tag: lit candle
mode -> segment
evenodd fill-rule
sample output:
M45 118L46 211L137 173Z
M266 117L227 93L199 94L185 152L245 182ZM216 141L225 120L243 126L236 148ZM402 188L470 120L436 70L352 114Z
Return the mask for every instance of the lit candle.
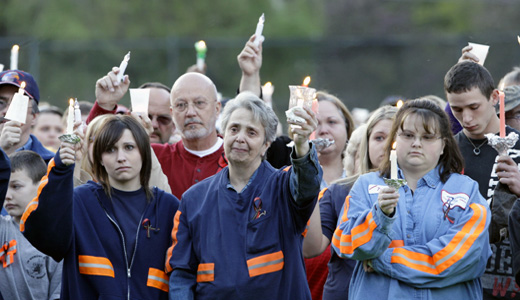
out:
M197 67L200 71L204 71L205 58L206 56L207 48L206 43L202 40L196 43L195 44L195 49L197 53Z
M73 134L74 118L74 99L70 98L69 103L68 113L67 122L66 134Z
M117 81L120 82L123 80L124 74L129 62L130 58L130 50L124 57L124 58L119 67L119 72L117 75Z
M390 179L398 179L397 170L397 156L395 148L396 148L396 143L395 141L392 145L392 149L390 153L391 169L391 174Z
M77 97L74 102L74 122L82 121L82 117L80 108L79 103L77 99Z
M258 21L257 26L255 32L255 38L254 43L257 47L261 41L262 43L264 39L264 38L262 34L264 26L265 19L264 14L262 14Z
M13 70L17 70L18 68L18 62L19 46L14 44L11 50L10 65L10 69Z
M302 85L304 87L308 87L311 81L311 77L310 76L306 76L308 77L305 77Z
M396 104L397 109L400 109L403 105L404 101L403 103L403 100L399 99Z
M5 116L5 119L17 121L23 124L26 122L27 112L28 109L29 97L25 95L24 89L26 84L22 81L18 92L14 94Z
M505 103L504 99L505 95L503 91L499 91L499 108L500 128L499 135L502 139L503 138L506 136L505 127L505 113L504 106L505 108Z
M266 82L262 87L262 92L264 100L268 106L272 108L272 95L274 91L274 87L271 82Z

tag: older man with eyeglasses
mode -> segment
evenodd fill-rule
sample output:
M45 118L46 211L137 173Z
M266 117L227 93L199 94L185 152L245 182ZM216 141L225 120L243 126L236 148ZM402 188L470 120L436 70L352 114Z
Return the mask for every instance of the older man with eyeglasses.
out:
M203 74L192 72L183 75L178 78L171 89L170 98L171 106L167 111L165 107L156 118L149 109L151 121L160 123L160 116L164 117L169 112L177 129L181 133L182 140L174 144L163 144L153 143L152 147L167 178L173 194L179 198L189 187L218 172L227 165L223 152L223 140L217 135L216 122L221 106L217 99L217 89L211 80ZM120 68L115 67L107 75L99 79L96 84L96 102L89 116L87 123L97 115L116 112L117 104L128 90L130 82L128 75L124 77L122 83L116 79Z

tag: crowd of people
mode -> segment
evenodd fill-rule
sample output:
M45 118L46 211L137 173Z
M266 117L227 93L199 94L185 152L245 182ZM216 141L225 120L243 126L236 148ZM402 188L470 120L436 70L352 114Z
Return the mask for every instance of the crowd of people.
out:
M515 141L505 153L499 153L488 142L487 134L500 134L502 122L498 114L502 90L504 94L505 134L520 134L520 68L515 68L496 83L468 46L462 49L462 56L447 72L443 81L446 100L430 95L404 101L398 108L393 101L384 101L363 124L357 124L344 102L329 91L316 92L317 109L305 108L292 110L297 118L287 117L288 134L280 134L278 117L263 94L260 78L263 50L253 34L236 59L243 74L235 98L222 102L213 81L194 65L170 86L150 81L137 88L149 90L148 115L126 109L119 103L131 86L131 74L121 75L117 66L95 82L95 102L80 101L82 120L75 120L74 133L79 140L62 139L68 113L41 101L38 86L32 75L20 70L0 71L0 205L3 209L0 221L0 299L422 299L520 299L520 204L516 201L520 194L520 142ZM25 95L30 98L25 123L4 118L18 89L26 82ZM401 184L389 184L390 177Z

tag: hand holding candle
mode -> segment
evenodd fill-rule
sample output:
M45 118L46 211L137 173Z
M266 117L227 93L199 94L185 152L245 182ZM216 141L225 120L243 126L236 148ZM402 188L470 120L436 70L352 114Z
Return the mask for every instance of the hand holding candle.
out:
M14 44L11 50L10 65L10 69L13 70L17 70L18 68L18 62L19 46Z
M203 72L204 70L205 59L207 50L207 47L204 41L202 40L196 43L195 42L195 47L197 55L197 68L201 71Z
M125 56L119 67L119 72L117 75L117 82L119 82L123 81L124 74L127 67L130 59L130 50Z
M259 19L255 32L255 38L254 42L255 46L259 46L259 44L265 40L264 36L262 34L264 26L265 19L264 12Z

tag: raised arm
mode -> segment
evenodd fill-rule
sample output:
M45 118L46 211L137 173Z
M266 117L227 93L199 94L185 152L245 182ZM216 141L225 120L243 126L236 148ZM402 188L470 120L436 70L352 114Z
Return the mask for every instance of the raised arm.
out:
M240 92L247 91L251 91L256 95L260 97L261 93L260 71L262 64L262 45L261 43L257 46L253 43L256 38L254 34L248 41L243 49L237 58L242 74L239 90Z
M63 142L54 159L49 162L47 174L41 181L37 196L28 204L20 221L20 229L24 235L37 249L59 261L64 257L70 246L72 241L73 219L73 176L75 156L75 148L78 144L75 145Z
M119 67L113 67L111 71L101 78L96 81L95 90L96 100L95 104L88 117L86 122L87 124L97 116L103 114L115 112L117 105L122 98L127 93L130 83L128 75L124 75L122 83L116 79L119 72Z

